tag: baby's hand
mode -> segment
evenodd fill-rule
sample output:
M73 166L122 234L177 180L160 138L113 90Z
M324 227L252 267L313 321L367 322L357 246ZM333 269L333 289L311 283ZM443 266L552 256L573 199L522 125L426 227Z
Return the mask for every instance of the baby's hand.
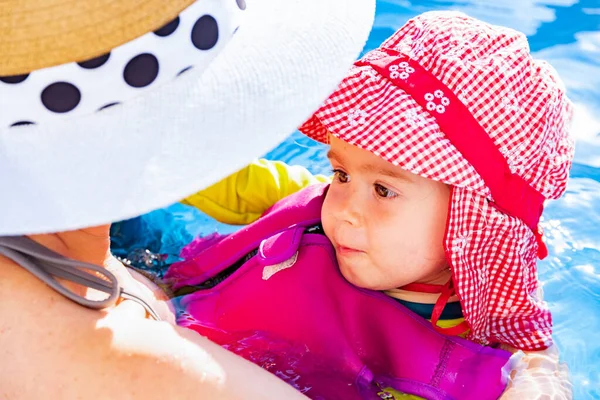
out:
M518 352L513 355L516 361L513 369L511 372L508 387L501 397L502 400L521 400L525 399L538 400L569 400L573 398L572 391L572 384L569 380L568 366L564 363L560 363L558 351L554 345L546 350L534 352Z

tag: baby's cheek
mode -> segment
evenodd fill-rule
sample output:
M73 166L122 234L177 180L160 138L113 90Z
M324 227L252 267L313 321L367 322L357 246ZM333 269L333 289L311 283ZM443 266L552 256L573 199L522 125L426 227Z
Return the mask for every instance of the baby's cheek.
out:
M329 240L332 240L333 236L333 222L331 218L327 218L321 217L321 222L324 232L326 236Z

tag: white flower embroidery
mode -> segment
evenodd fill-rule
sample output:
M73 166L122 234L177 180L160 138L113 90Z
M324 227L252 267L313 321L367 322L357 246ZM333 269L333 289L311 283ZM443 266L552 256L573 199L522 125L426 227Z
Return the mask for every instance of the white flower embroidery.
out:
M518 111L520 107L518 101L514 95L515 94L509 93L507 96L502 99L502 102L501 107L509 110L510 111Z
M409 78L411 74L415 72L415 69L409 65L405 60L397 65L392 65L389 67L390 75L390 79L395 79L399 78L405 80Z
M557 148L557 141L553 138L549 140L544 144L543 150L547 156L552 157L556 156Z
M507 146L502 146L500 149L501 154L505 157L510 170L514 174L522 174L524 171L524 159L521 155L516 155L525 144L521 144L520 146L511 152L509 152Z
M404 164L405 169L414 173L417 173L417 166L415 161L411 159Z
M425 93L425 99L427 102L426 106L427 110L431 111L435 111L438 113L442 114L445 112L446 108L450 103L450 100L445 96L441 90L437 90L432 93ZM438 104L436 104L436 98L441 102Z
M488 64L494 67L494 69L501 73L505 78L510 78L516 73L516 69L506 67L511 64L515 62L511 60L512 56L510 53L502 52L498 52L488 59Z
M412 37L406 37L404 41L403 42L399 44L398 51L399 49L400 53L406 54L409 55L413 46L413 41Z
M425 48L422 43L419 43L412 47L412 48L409 55L411 59L418 59L424 56L425 52Z
M496 219L501 222L506 218L506 215L495 208L492 207L491 210L493 218Z
M552 115L553 114L557 112L557 107L558 109L561 105L558 95L552 93L551 97L547 103L547 107L548 113ZM553 80L556 78L550 77L547 79Z
M549 181L548 181L545 186L544 189L544 194L547 198L548 197L552 196L556 189L556 185L555 185Z
M355 126L359 125L360 124L364 124L366 121L367 113L361 110L355 109L356 110L351 110L348 114L348 118L350 125Z
M464 63L464 59L468 50L472 48L471 43L461 37L462 38L452 40L450 49L446 53L448 57L455 58L459 62Z
M528 281L528 279L530 271L529 267L526 263L523 268L523 277L524 281Z
M523 170L522 166L516 163L518 162L512 159L508 159L508 164L510 171L514 174L521 174L521 173Z
M377 81L379 77L377 73L373 70L369 68L363 68L360 73L363 77L367 78L367 82L373 81Z
M556 166L559 166L567 162L568 162L569 159L568 154L560 154L557 152L556 152L554 157L551 160L556 168Z
M424 118L414 109L413 109L406 111L403 115L406 119L409 125L416 127L421 128L426 126L426 122Z
M457 238L453 240L452 247L452 251L458 254L463 254L464 251L470 239L470 235L468 234L460 233Z
M529 249L529 246L528 246L530 238L526 237L522 237L519 241L518 243L519 249L519 254L521 257L525 257Z
M446 53L450 58L455 58L457 62L464 64L470 63L478 65L484 65L485 61L479 61L476 49L479 47L483 40L477 33L469 35L471 36L466 38L463 34L459 37L453 36L450 41L450 48Z
M383 58L384 56L382 53L376 50L374 51L372 51L364 55L361 59L363 61L374 61Z

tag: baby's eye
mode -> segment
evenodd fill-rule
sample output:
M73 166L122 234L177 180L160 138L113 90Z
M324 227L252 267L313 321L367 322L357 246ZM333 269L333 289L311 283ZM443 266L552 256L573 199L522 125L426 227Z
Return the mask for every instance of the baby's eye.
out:
M345 183L349 182L350 178L346 173L338 169L334 169L333 171L334 177L335 180L341 183Z
M379 184L375 184L374 186L376 194L380 197L385 198L393 198L398 196L398 194L394 192Z

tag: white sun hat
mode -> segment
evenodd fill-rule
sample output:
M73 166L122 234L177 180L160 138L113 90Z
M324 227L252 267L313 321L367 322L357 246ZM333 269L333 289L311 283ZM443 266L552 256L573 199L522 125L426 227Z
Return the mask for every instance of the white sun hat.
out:
M374 18L374 0L249 0L246 8L245 0L98 0L91 2L28 0L6 0L0 7L0 236L63 231L125 219L168 205L219 180L279 143L316 108L336 86L360 52L368 36Z

